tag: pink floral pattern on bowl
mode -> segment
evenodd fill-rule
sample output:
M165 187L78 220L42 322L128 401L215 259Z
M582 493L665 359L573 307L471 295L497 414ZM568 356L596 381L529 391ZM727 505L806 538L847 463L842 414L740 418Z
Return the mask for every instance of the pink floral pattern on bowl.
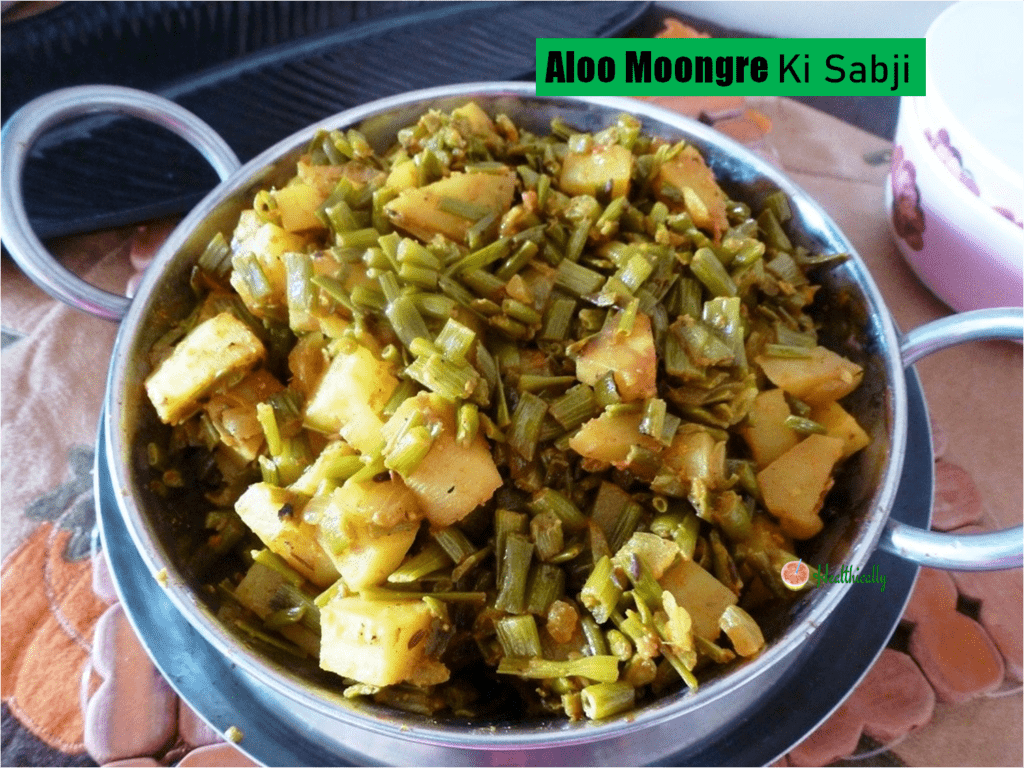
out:
M913 162L905 157L903 146L895 144L891 164L891 187L893 200L891 212L895 233L917 252L924 248L923 234L925 230L925 217L921 205L920 193L916 180L916 170Z
M926 138L940 160L951 173L970 191L976 196L980 196L980 190L970 170L964 166L962 153L951 143L948 131L944 127L935 132L926 129L924 133Z
M952 144L947 128L940 128L936 131L924 130L925 137L940 161L961 183L966 188L977 197L981 197L981 191L971 171L964 165L962 153ZM992 205L992 209L1019 227L1024 228L1024 224L1007 208L1000 206Z
M1024 229L1024 223L1019 219L1007 208L999 206L993 206L993 210L1020 228Z

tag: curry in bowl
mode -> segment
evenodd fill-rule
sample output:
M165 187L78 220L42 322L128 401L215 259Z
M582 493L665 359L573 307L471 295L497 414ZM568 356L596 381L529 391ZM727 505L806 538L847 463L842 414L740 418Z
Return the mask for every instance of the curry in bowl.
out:
M428 715L493 716L497 707L577 719L610 718L682 685L696 690L705 671L759 655L766 643L758 618L793 601L781 570L823 526L819 511L838 471L870 438L840 402L862 381L862 366L822 345L809 310L817 289L807 271L845 255L808 253L785 234L791 211L783 193L770 194L759 211L727 196L694 145L650 137L628 113L600 132L582 132L557 117L542 136L470 103L450 111L430 110L399 133L391 149L377 153L356 129L320 132L284 183L260 189L232 227L212 237L191 275L197 308L151 347L146 393L167 433L147 446L152 491L173 500L186 486L208 533L188 559L220 599L219 617L249 638L334 672L344 694Z

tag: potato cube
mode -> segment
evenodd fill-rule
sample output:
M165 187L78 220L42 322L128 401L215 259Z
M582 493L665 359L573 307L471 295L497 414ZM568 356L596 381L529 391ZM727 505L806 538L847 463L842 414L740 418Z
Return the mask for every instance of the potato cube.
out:
M284 575L278 571L255 561L234 591L235 598L244 606L264 620L277 610L291 606L290 601L281 601L281 592L286 583ZM314 657L318 657L320 649L319 636L300 623L278 627L277 631Z
M610 184L611 198L628 195L633 166L633 156L631 151L625 147L617 145L597 145L587 152L569 152L563 160L558 185L559 189L569 195L590 195L596 197Z
M287 252L304 250L306 239L300 235L292 233L270 222L264 222L256 211L249 209L242 212L232 236L231 248L233 253L253 252L259 255L280 256Z
M213 395L204 407L223 444L238 455L245 463L255 460L264 443L264 434L257 417L257 404L264 402L273 394L283 389L283 385L266 369L260 368L247 376L235 386Z
M246 324L226 311L194 327L185 337L148 377L145 384L146 391L161 420L169 424L176 424L185 420L199 409L201 399L219 383L233 374L246 372L265 358L266 351L261 341Z
M359 483L349 481L332 493L329 502L324 508L317 526L317 538L349 588L355 590L382 583L401 562L414 542L422 516L412 493L401 481L371 482Z
M344 166L329 164L312 164L304 159L299 160L297 164L297 177L306 185L312 188L320 194L322 201L326 199L336 187L339 181L345 174Z
M440 234L455 242L464 242L467 231L476 221L442 209L442 200L450 199L466 203L501 217L510 209L515 191L516 176L513 170L509 169L504 173L456 173L425 186L406 189L385 205L385 213L394 225L425 242Z
M685 208L698 228L711 231L716 237L728 227L725 210L725 196L698 150L689 144L671 160L662 165L654 181L655 194L673 209Z
M327 587L337 580L339 573L318 540L316 527L304 521L301 512L301 498L284 489L261 481L249 487L236 502L235 509L241 518L270 550L281 557L302 576L320 587Z
M316 215L316 211L327 197L313 187L303 183L296 183L275 191L274 196L280 217L282 227L289 232L295 233L310 230L321 230L326 228L324 224Z
M870 444L870 438L854 417L835 401L813 408L809 417L826 428L828 435L843 440L844 445L841 459L845 459Z
M385 686L418 679L420 666L441 667L444 673L436 682L443 682L447 677L447 669L424 654L431 627L432 615L429 606L418 600L399 601L369 600L355 596L334 598L321 609L322 628L320 662L321 667L347 678L371 685Z
M395 163L387 177L386 186L396 190L403 190L415 187L417 180L417 165L413 160L409 159Z
M611 371L621 398L625 403L657 396L657 359L650 320L647 315L640 313L636 317L631 330L628 334L619 334L614 319L599 332L583 342L576 354L576 376L583 383L595 385L602 376Z
M308 400L314 392L331 362L326 352L328 341L321 333L309 333L300 336L288 355L288 368L291 375L290 386L302 394L304 400Z
M737 603L737 595L701 566L691 560L679 560L666 571L659 580L660 585L672 594L678 605L686 609L692 620L693 633L710 641L716 640L720 632L720 620L727 607Z
M710 490L726 485L726 460L725 441L716 440L708 431L697 426L684 424L676 433L671 444L665 451L662 457L664 465L673 470L680 479L687 482L699 480Z
M747 422L741 429L741 433L751 450L754 460L759 468L765 467L800 441L800 435L785 425L785 419L791 415L790 407L785 399L785 392L781 387L759 392L753 403L747 418Z
M260 618L264 619L282 606L273 605L275 597L280 589L285 583L285 576L281 571L270 567L259 562L254 562L234 591L234 596L243 606L252 611Z
M844 441L827 435L811 434L758 473L757 478L765 505L772 514L779 518L781 527L784 532L796 539L807 539L819 532L823 526L819 514L825 495L833 483L832 473L843 452Z
M307 404L304 423L307 427L328 435L340 434L348 443L364 454L375 454L383 445L381 411L399 383L393 372L393 365L379 359L366 347L354 343L347 349L338 353L324 374Z
M385 177L384 172L367 160L355 159L339 165L327 164L329 165L312 164L301 158L297 165L298 178L318 192L325 201L335 190L340 180L345 179L356 188L365 187L369 182L378 187Z
M334 480L333 473L336 467L348 457L356 457L356 450L343 440L336 440L327 443L320 452L315 460L305 468L300 477L289 486L289 490L311 497L315 495L322 482Z
M247 210L242 212L231 242L233 268L230 280L231 284L248 308L259 317L287 319L287 307L286 296L287 280L286 271L282 257L284 253L305 250L306 237L287 230L270 222L263 222L255 211ZM252 278L253 266L246 263L250 256L254 257L260 273L259 279L254 282Z
M495 464L486 438L480 431L470 445L459 445L456 441L455 409L453 403L424 392L402 403L384 428L384 437L389 443L416 411L425 412L428 422L435 422L440 428L426 455L415 469L404 477L405 482L415 495L421 509L434 526L442 527L456 523L490 498L503 482Z
M569 440L569 447L582 456L596 461L607 462L621 467L626 462L631 446L638 445L659 453L662 447L656 439L641 433L639 429L643 413L639 410L622 412L623 411L606 410L596 417L586 422Z
M676 559L680 552L679 547L675 542L652 533L638 531L633 533L616 554L616 561L627 563L634 554L646 567L655 579L660 579L666 570Z
M492 120L482 108L474 102L468 102L467 104L452 111L453 123L463 130L483 138L486 144L492 148L500 146L503 142L501 138L496 131Z
M760 355L754 359L772 383L812 406L819 405L837 400L853 391L863 378L863 370L861 366L822 346L812 348L810 357L779 357Z

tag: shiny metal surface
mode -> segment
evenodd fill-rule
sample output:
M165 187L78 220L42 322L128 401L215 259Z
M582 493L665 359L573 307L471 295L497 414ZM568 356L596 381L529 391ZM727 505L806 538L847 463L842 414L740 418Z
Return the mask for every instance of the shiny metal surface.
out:
M233 150L217 133L198 117L169 100L137 90L112 86L82 86L54 91L24 106L9 119L2 132L2 160L0 164L0 198L2 202L2 240L14 260L36 284L50 295L82 311L107 320L120 321L127 312L130 299L95 287L67 270L55 260L32 230L21 194L22 173L33 145L50 128L75 118L103 112L110 112L143 118L163 126L193 144L211 164L221 179L225 179L241 165Z
M531 82L452 86L405 94L353 109L305 129L246 164L196 207L171 235L154 260L123 323L111 367L106 404L107 458L126 525L151 574L167 569L166 594L212 645L265 687L335 721L338 729L357 729L360 744L381 743L382 755L409 743L433 745L460 755L515 751L518 759L540 764L550 760L553 750L577 763L605 762L611 754L624 763L658 761L684 747L680 739L699 739L710 725L706 719L719 703L738 718L749 707L757 691L770 686L841 602L851 585L843 582L812 591L766 629L770 644L758 658L705 680L699 691L663 697L625 717L606 722L472 723L424 718L342 698L335 682L316 670L253 648L216 619L216 605L208 604L174 551L176 513L146 491L144 449L146 432L157 427L144 402L145 354L157 336L190 309L188 277L193 261L216 231L230 228L241 209L251 204L254 187L287 177L297 157L320 128L358 127L379 150L389 145L396 132L430 108L451 109L473 99L488 111L504 112L520 125L537 132L546 131L555 115L584 131L605 128L623 110L638 116L647 132L673 140L685 138L701 150L728 193L757 207L766 196L781 188L791 200L797 242L815 252L856 252L824 211L779 171L713 129L646 102L607 98L538 98ZM826 342L865 365L870 383L859 390L854 408L874 439L852 465L842 493L843 508L828 512L834 523L806 549L808 561L862 568L872 555L897 491L906 440L906 384L897 353L899 338L877 288L857 255L815 277L825 285L819 320L836 333Z
M1008 307L1000 309L984 309L952 315L916 328L904 334L900 344L900 355L904 365L909 366L922 358L953 346L973 341L994 340L1005 340L1020 341L1024 333L1024 307Z
M1024 527L1020 526L990 533L958 535L922 530L909 525L890 521L879 542L879 547L898 556L924 566L943 569L962 570L994 570L1020 568L1023 560L1021 549L1024 540Z
M105 451L113 492L129 534L150 573L166 572L166 587L161 591L213 648L275 698L316 712L374 754L373 760L389 762L415 748L448 762L494 762L501 752L514 751L516 760L534 763L660 762L684 748L695 748L719 717L741 719L763 691L777 683L849 594L852 584L838 583L810 591L765 629L769 644L759 657L706 679L698 692L666 696L622 718L600 723L569 723L564 721L471 723L420 717L342 698L336 680L317 669L254 647L216 620L216 605L203 594L175 550L187 521L178 509L166 506L146 489L145 443L149 432L159 428L142 392L148 350L155 339L192 308L188 279L193 262L215 232L229 230L256 187L284 179L311 138L322 128L358 127L379 150L390 144L397 129L414 121L426 108L451 109L471 99L533 131L545 131L555 115L583 130L600 130L625 110L640 118L646 131L673 141L685 138L703 153L728 194L756 207L774 190L786 192L793 211L793 240L814 252L847 252L851 258L814 275L823 287L815 308L825 344L865 366L865 381L846 403L872 438L871 444L850 462L829 498L825 531L806 545L806 561L860 571L873 556L897 496L906 453L908 414L906 377L900 357L900 337L868 271L850 243L820 207L782 173L713 129L646 102L607 98L538 98L531 83L494 83L444 87L400 95L342 113L295 134L237 170L189 214L160 249L122 323L111 365L104 411Z
M240 746L252 759L267 765L362 765L378 762L408 765L450 765L501 761L502 754L450 750L428 744L385 742L381 751L379 737L338 724L336 720L281 696L243 673L191 626L151 578L121 519L104 451L97 451L94 485L102 544L126 612L150 656L177 693L214 728L222 733L233 724L245 734ZM759 686L746 710L728 721L717 711L719 725L697 735L690 732L691 722L675 723L676 749L659 761L668 765L761 765L773 763L831 715L867 672L897 627L916 579L918 566L878 550L864 567L887 576L884 592L873 585L858 585L770 687ZM908 370L908 455L891 518L901 524L928 527L935 476L926 406L916 373ZM548 764L563 765L575 762L571 748L548 752ZM622 755L612 754L605 764L626 765ZM654 761L654 754L642 754L632 765ZM107 441L101 427L98 445ZM835 648L843 648L838 664Z
M1020 567L1024 562L1024 527L1020 526L995 532L969 535L924 530L890 520L879 541L879 547L898 556L929 567L963 570L996 570ZM982 340L1020 340L1024 335L1024 309L1018 308L986 309L949 316L917 328L904 335L900 344L900 355L906 367L925 357L955 345Z

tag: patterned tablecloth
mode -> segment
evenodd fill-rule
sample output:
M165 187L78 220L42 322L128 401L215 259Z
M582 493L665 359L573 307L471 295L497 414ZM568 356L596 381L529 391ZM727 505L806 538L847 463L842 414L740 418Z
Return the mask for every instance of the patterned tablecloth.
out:
M111 588L104 560L89 555L95 519L91 474L97 423L116 326L80 314L44 296L5 258L2 264L2 695L2 762L6 765L242 765L251 763L180 701L156 672L136 640ZM902 626L863 683L826 723L783 759L792 765L822 765L856 756L860 765L1022 765L1022 572L965 575L923 570ZM918 363L936 436L936 526L994 528L1021 522L1022 514L1022 357L1020 345L989 342L952 349ZM909 329L950 312L917 282L891 241L882 202L890 144L801 104L782 99L753 99L754 120L719 124L770 157L828 210L866 260L901 329ZM142 230L130 228L55 241L50 248L71 268L107 290L123 292L150 246L167 231L158 222ZM672 100L671 106L693 112L693 103Z

